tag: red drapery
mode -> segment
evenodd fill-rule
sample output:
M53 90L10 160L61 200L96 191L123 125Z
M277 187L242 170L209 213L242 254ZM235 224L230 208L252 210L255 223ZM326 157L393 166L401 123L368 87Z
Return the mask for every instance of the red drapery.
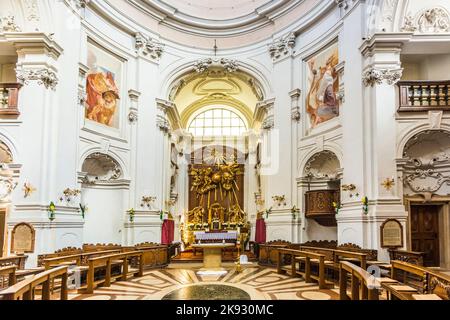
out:
M266 241L266 226L265 221L262 217L261 219L257 219L256 224L255 242L258 243L265 243Z
M163 244L170 244L173 242L174 238L174 220L164 220L162 227L161 242Z

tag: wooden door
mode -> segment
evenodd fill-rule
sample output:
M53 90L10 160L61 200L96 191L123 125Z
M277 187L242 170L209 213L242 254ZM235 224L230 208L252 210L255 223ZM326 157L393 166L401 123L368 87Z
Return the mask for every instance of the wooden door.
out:
M425 252L424 263L425 266L432 267L440 266L439 245L439 212L440 206L434 205L416 205L411 207L411 247L412 251Z
M4 209L0 209L0 257L3 257L4 253L6 238L5 240L6 230L6 212Z

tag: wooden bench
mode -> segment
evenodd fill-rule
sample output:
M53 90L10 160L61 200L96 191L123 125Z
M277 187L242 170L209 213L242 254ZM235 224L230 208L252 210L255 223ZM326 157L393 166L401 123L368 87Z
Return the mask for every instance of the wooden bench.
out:
M126 281L129 276L135 277L135 276L139 277L143 276L143 252L139 251L130 252L94 257L89 259L89 267L87 275L87 282L86 287L80 288L79 292L91 294L97 286L109 287L113 281ZM138 269L130 269L130 260L137 257L138 261ZM121 273L112 273L112 266L121 266ZM104 270L104 276L95 276L98 269Z
M42 263L46 270L56 267L64 265L68 265L87 266L89 258L113 254L122 252L119 250L107 250L105 251L95 251L91 252L74 254L43 259Z
M53 253L43 254L38 255L37 264L38 267L42 267L44 266L44 262L42 262L46 259L72 255L79 254L80 254L84 251L80 248L72 247L67 247L58 250Z
M44 268L40 268L40 267L37 268L25 269L25 264L28 257L27 255L14 255L12 256L11 256L0 258L0 267L15 266L16 266L16 277L18 281L28 276L37 274L44 271Z
M35 294L37 287L42 287L41 292L41 300L51 300L54 288L53 286L55 279L61 279L60 294L60 300L68 300L67 280L68 276L68 267L64 266L42 272L29 278L17 283L3 291L0 292L0 299L5 300L35 300Z
M424 295L435 295L444 300L450 300L450 276L428 268L401 261L392 261L391 279L398 281L398 285L405 285L410 287L415 290L405 291L396 290L395 285L389 284L383 286L391 297L402 300L413 300L413 294Z
M292 249L278 249L278 254L279 254L277 267L278 273L283 274L286 270L282 267L283 256L286 255L290 256L291 264L289 268L290 270L291 277L302 276L305 280L306 283L311 283L312 279L318 282L319 286L319 289L324 289L328 288L334 284L330 283L326 284L325 275L325 255L315 253L311 252ZM318 266L317 271L318 272L314 272L314 268L311 267L313 263ZM297 264L300 266L297 269ZM301 266L304 265L304 268Z
M290 242L282 240L276 240L263 244L259 244L258 264L263 266L272 267L277 267L278 253L277 249L284 248L288 248L291 244Z
M339 262L339 286L340 300L379 300L379 293L380 283L371 275L367 271L360 267L352 263L345 261ZM351 289L351 296L348 295L348 281L350 277Z
M339 264L341 260L346 260L355 264L366 270L367 265L367 258L366 254L357 252L340 250L323 248L307 247L302 246L299 250L320 254L325 256L324 267L325 265L326 278L338 283L339 277L339 270L340 266ZM318 263L314 260L310 262L313 264L317 264Z
M144 268L145 269L159 268L167 266L170 262L169 250L166 245L156 245L150 246L138 245L134 247L134 251L141 251L143 254L142 258L143 262ZM133 261L133 266L136 266L136 262Z
M12 265L13 266L0 267L0 290L6 288L15 284L17 280L16 277L16 266Z
M423 264L425 253L421 252L408 251L404 250L390 249L389 252L391 261L392 260L401 261L413 264L420 266L423 266Z

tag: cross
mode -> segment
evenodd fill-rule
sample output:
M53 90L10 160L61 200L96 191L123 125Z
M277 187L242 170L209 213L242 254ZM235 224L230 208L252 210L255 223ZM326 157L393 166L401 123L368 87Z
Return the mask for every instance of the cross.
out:
M218 48L217 44L217 40L215 38L214 43L214 48L213 46L214 50L214 56L217 56L217 52Z

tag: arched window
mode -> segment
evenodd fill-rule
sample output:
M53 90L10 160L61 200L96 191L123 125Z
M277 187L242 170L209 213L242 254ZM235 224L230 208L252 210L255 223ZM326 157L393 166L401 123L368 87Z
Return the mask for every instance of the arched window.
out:
M243 134L247 129L245 124L241 117L236 113L227 109L219 107L215 107L201 113L196 116L191 122L188 129L194 136L238 136Z

